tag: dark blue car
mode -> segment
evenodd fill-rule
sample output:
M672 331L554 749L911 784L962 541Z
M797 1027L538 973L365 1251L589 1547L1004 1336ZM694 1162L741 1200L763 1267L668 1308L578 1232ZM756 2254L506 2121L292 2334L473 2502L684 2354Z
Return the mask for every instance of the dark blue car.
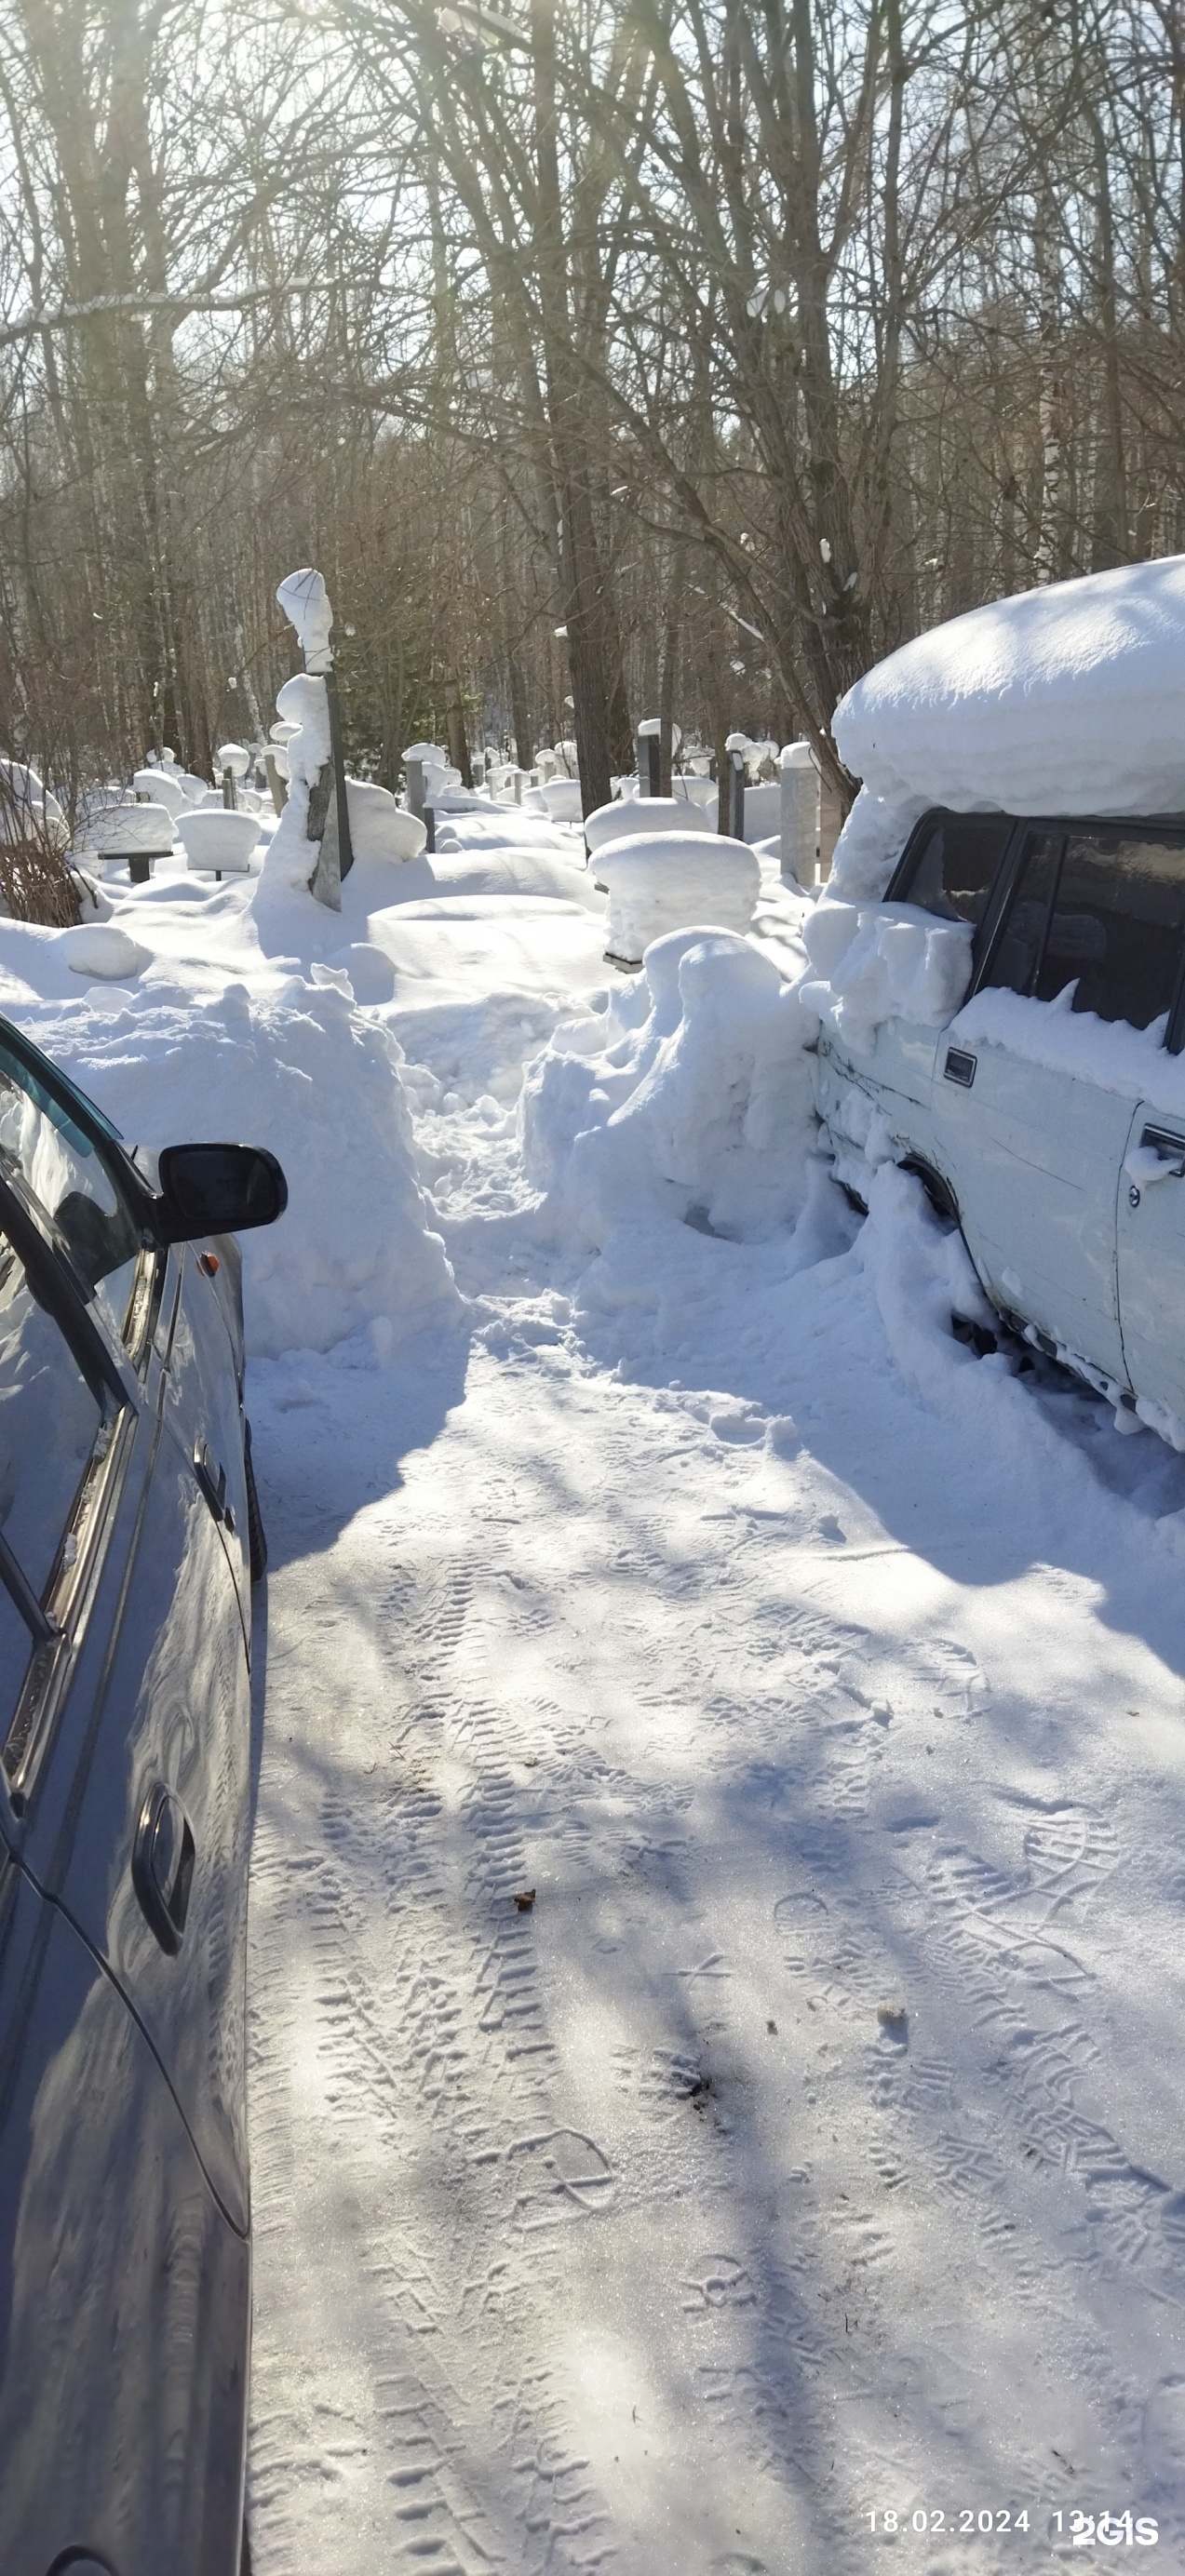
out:
M134 1158L101 1113L8 1022L0 1018L0 2570L3 2576L235 2576L240 2560L250 2309L249 2211L244 2078L244 1942L249 1819L251 1581L264 1557L242 1403L243 1351L237 1231L280 1216L287 1188L273 1156L241 1145L185 1145Z

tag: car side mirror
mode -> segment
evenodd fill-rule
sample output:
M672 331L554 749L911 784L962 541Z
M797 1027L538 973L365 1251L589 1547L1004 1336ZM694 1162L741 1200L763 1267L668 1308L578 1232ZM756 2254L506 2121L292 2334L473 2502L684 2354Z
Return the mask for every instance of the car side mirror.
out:
M286 1179L278 1161L268 1150L234 1143L195 1143L168 1147L159 1154L159 1193L153 1210L156 1231L163 1242L172 1243L237 1232L271 1224L285 1211L288 1195Z

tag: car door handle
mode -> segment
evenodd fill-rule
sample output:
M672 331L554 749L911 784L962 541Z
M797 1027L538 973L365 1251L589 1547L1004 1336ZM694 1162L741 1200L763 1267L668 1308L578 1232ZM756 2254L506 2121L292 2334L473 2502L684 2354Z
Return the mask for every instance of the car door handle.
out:
M196 1854L195 1839L181 1803L163 1782L154 1783L142 1806L134 1846L132 1868L133 1882L143 1913L162 1949L174 1956L181 1948L189 1902Z
M195 1476L213 1516L221 1524L225 1524L233 1533L234 1527L233 1515L226 1502L226 1472L204 1439L194 1444L193 1463Z
M1185 1177L1185 1136L1149 1124L1142 1131L1140 1145L1141 1152L1154 1152L1161 1167L1156 1177Z

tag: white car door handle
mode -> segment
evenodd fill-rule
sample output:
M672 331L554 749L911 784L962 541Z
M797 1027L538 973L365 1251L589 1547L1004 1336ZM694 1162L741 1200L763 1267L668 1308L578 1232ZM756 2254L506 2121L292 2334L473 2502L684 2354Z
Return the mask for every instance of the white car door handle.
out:
M1137 1188L1145 1188L1168 1178L1185 1178L1185 1136L1147 1125L1142 1132L1139 1146L1129 1151L1124 1162L1124 1172Z

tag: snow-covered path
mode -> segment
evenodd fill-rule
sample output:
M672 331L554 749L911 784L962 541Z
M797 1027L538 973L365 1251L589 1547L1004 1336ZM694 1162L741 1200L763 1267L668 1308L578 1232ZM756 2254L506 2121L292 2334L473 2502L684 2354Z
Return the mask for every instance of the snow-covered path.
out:
M626 2576L799 2576L869 2564L871 2514L931 2518L897 2539L910 2568L984 2575L1069 2561L1072 2511L1155 2515L1157 2566L1185 2567L1185 2160L1180 2121L1185 1789L1179 1557L1157 1519L1185 1502L1185 1469L1150 1437L1120 1442L1103 1407L975 1361L936 1327L942 1245L907 1185L859 1231L837 1202L811 1263L688 1230L674 1277L660 1238L577 1259L540 1233L497 1110L518 1077L508 1058L420 1128L467 1316L377 1372L349 1352L259 1366L250 1397L271 1548L265 1739L252 1881L256 2324L251 2530L256 2573L614 2569ZM432 1064L445 1020L401 1029L411 1059Z

